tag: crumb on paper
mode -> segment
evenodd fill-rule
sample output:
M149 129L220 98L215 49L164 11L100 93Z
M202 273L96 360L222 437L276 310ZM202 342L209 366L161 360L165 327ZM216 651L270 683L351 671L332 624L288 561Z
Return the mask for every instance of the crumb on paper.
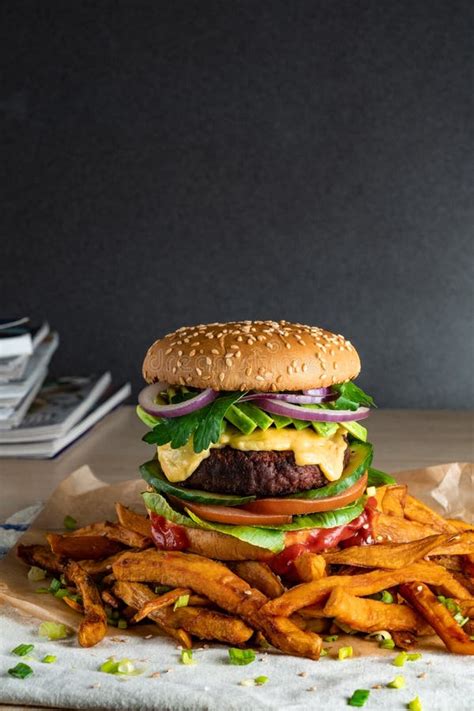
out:
M312 686L308 688L307 687L307 691L313 692L317 690L317 687L316 686Z
M298 673L298 676L303 677L307 677L308 673L305 671L303 671Z
M162 673L157 671L149 675L150 678L160 678Z

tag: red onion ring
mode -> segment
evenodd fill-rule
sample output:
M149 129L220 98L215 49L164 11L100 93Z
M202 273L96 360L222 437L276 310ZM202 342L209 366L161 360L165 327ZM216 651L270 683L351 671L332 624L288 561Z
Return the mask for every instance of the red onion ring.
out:
M303 394L306 395L325 396L328 395L333 394L331 388L329 387L323 387L321 388L315 388L303 390L302 391Z
M272 393L268 393L268 398L294 404L317 404L337 399L338 395L339 394L330 392L326 395L314 395L290 393ZM265 398L267 394L261 393L253 393L245 396L239 401L255 400Z
M145 387L139 394L138 399L140 406L148 413L156 417L165 417L170 418L185 415L203 407L211 402L217 397L218 393L209 388L199 392L192 398L179 403L167 405L160 405L155 402L156 395L168 388L169 384L165 382L158 382Z
M356 411L346 410L327 410L325 409L311 410L273 398L274 397L255 399L255 404L268 412L293 418L310 421L329 422L335 422L356 421L366 418L370 412L369 408L365 407L359 407Z

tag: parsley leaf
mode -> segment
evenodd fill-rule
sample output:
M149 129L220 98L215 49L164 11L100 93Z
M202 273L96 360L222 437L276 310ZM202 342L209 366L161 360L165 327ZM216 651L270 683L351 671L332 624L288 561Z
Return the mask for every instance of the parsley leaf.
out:
M146 433L143 438L145 442L161 446L169 442L174 449L184 446L193 435L193 449L197 453L207 449L211 443L216 443L221 435L223 419L229 407L241 398L246 393L240 392L226 394L219 397L210 404L187 415L171 418L162 418L151 432Z
M343 382L345 383L333 385L332 389L339 393L339 397L332 406L336 409L346 409L354 411L360 406L376 407L375 403L372 397L367 394L360 388L351 381Z

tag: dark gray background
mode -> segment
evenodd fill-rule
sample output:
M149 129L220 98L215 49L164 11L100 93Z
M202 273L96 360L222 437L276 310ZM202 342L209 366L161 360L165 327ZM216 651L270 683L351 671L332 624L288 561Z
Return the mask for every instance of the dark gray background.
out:
M0 7L2 226L0 309L6 314L45 315L62 336L54 370L63 374L110 368L117 380L130 378L138 388L144 350L157 336L184 324L240 318L282 318L325 326L343 333L357 345L363 360L362 382L383 406L462 407L473 406L472 177L472 2L355 2L235 1L23 2L3 0Z

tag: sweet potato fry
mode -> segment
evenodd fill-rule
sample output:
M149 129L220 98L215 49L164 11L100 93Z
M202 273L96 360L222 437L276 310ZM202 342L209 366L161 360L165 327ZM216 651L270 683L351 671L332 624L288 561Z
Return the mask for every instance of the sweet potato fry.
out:
M66 596L62 599L65 604L66 604L72 609L81 614L84 614L84 609L82 605L78 602Z
M321 555L305 551L295 559L294 563L299 579L304 582L308 582L322 578L326 575L326 559Z
M83 527L65 535L71 538L78 537L103 536L108 539L119 542L128 547L143 549L150 546L152 543L151 538L135 531L127 528L119 523L113 523L106 521L96 523Z
M399 589L400 594L423 616L436 632L443 641L449 651L459 654L474 655L474 643L468 636L446 608L436 597L426 584L416 582L402 584Z
M391 630L392 638L395 645L397 647L404 650L408 650L412 649L417 646L418 642L417 637L410 632L406 631L400 632L402 631Z
M375 539L379 542L387 542L404 543L432 536L440 533L439 529L414 521L399 517L382 513L374 520L374 533Z
M405 503L404 512L405 518L423 524L427 525L441 532L449 533L456 532L458 529L440 515L434 511L425 504L411 495L407 495Z
M91 577L82 569L78 563L74 561L70 561L67 566L65 572L66 577L79 589L83 602L85 616L79 627L78 634L78 638L79 644L83 647L89 647L94 645L101 641L105 635L107 630L107 620L106 613L97 588Z
M271 620L259 610L267 601L267 597L250 586L221 563L192 554L152 550L148 550L137 553L124 553L114 565L113 570L117 580L157 582L174 586L183 585L207 597L226 611L237 614L264 633L269 641L283 651L293 654L318 658L321 650L321 639L314 633L301 632L290 620Z
M458 519L451 519L447 518L449 519L445 519L448 523L455 527L457 530L464 531L474 531L474 524Z
M447 556L464 555L473 555L474 559L474 531L468 531L458 532L452 536L450 541L436 547L429 555Z
M136 623L149 616L151 612L173 604L182 596L190 595L192 591L188 588L175 588L146 602L146 604L134 615L133 622Z
M151 522L147 517L137 513L118 502L115 505L116 512L119 522L122 526L143 536L150 539L152 538L151 527Z
M154 621L170 635L184 642L179 630L188 636L188 641L184 646L191 648L191 641L188 632L202 639L216 640L233 644L243 644L252 636L253 630L240 620L217 612L192 608L188 606L173 611L170 607L150 611L148 617ZM114 591L121 599L137 608L142 608L149 602L153 600L155 596L148 586L138 583L120 582L115 583Z
M440 534L406 543L393 543L377 544L369 546L353 546L337 552L331 552L323 554L327 562L331 564L345 564L370 568L399 569L411 564L427 555L438 546L448 543L452 539L460 536L460 534Z
M43 569L49 572L59 574L63 573L68 561L52 552L48 546L36 545L27 545L19 544L17 548L17 554L19 558L29 565L33 565Z
M463 600L457 600L463 615L468 617L474 620L474 599L467 599Z
M287 591L280 597L266 603L262 611L270 615L283 615L288 616L302 608L314 605L324 600L335 587L348 587L352 595L359 596L367 596L405 582L422 581L439 587L449 596L464 599L470 598L469 592L460 584L442 567L426 561L414 563L401 570L376 570L359 575L329 576L316 581L301 584Z
M356 597L340 587L336 587L332 591L324 608L325 616L332 617L356 630L368 633L383 630L409 631L419 634L425 632L427 626L423 618L411 609L408 605L388 604L374 600Z
M100 594L102 599L105 604L117 610L120 606L120 604L116 597L108 590L102 590Z
M230 567L237 575L268 597L272 599L281 595L286 590L279 578L269 567L266 563L258 561L243 561L231 564Z
M394 485L392 486L388 486L383 497L381 504L382 512L389 515L404 517L404 509L407 493L407 485Z
M50 533L45 535L53 552L60 556L77 561L83 559L87 559L96 560L108 557L122 550L122 545L103 536L79 536L61 535Z
M87 573L93 577L102 575L102 574L111 572L113 563L119 558L123 551L122 549L117 553L104 559L94 560L87 559L78 561L81 566Z

